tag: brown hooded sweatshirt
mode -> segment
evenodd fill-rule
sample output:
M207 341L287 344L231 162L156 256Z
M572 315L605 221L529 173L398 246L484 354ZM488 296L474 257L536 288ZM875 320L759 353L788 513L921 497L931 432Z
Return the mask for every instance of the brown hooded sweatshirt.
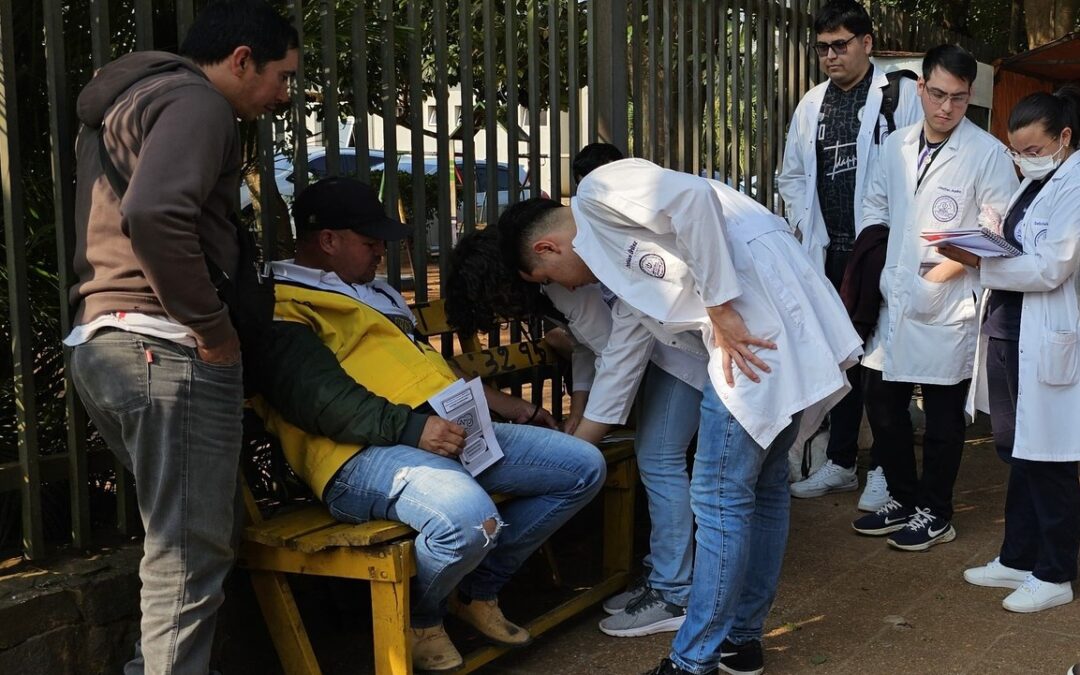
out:
M228 217L238 202L241 161L236 115L230 104L193 62L170 53L146 51L128 54L103 67L80 93L76 110L82 125L76 146L77 166L75 272L79 280L70 291L77 326L105 313L125 311L167 316L190 329L200 344L214 348L236 335L228 314L211 281L203 251L225 272L232 275L238 264L237 232ZM105 144L117 169L130 184L121 203L101 170L97 133L104 124Z

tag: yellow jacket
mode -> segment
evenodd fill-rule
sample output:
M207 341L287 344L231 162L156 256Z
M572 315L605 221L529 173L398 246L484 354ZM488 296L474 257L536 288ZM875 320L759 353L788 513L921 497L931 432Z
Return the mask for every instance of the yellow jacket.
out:
M381 313L358 300L336 292L279 282L275 287L275 320L307 325L333 353L346 373L369 391L394 403L416 407L458 379L440 354L427 345L413 340ZM326 485L343 464L361 449L355 443L339 443L329 438L308 433L286 421L260 397L253 404L269 430L279 438L287 460L295 472L321 497Z

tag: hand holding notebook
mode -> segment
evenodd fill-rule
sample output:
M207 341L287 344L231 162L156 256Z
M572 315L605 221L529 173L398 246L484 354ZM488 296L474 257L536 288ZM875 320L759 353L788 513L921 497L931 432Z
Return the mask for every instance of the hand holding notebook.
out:
M1014 257L1022 254L1022 250L1012 245L1002 236L985 227L974 228L942 230L923 230L920 236L927 241L927 246L943 246L950 245L970 252L978 257Z

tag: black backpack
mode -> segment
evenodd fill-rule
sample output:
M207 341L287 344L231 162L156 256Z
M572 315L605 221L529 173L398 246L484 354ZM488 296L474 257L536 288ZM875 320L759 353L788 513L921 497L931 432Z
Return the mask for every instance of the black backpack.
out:
M918 75L912 71L904 69L886 73L888 83L881 88L883 94L879 115L884 117L886 122L886 136L897 130L894 116L899 102L901 80L906 78L914 80L918 80ZM874 129L875 143L881 143L884 139L880 132L880 117Z
M263 356L272 326L275 299L273 279L267 267L261 264L257 242L250 229L243 225L235 211L228 217L237 229L238 247L238 264L235 276L228 275L204 252L204 257L211 279L220 299L228 308L231 321L241 344L244 395L249 397L259 393ZM104 141L104 125L98 131L99 158L105 175L118 199L122 199L128 187L128 182L120 173L109 154Z

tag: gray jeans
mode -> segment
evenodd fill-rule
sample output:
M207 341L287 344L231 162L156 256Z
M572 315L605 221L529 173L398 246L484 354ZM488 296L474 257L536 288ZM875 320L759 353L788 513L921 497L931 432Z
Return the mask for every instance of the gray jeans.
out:
M198 360L194 350L165 340L113 330L98 332L90 341L74 348L71 363L73 382L93 422L112 451L134 475L140 514L146 532L141 565L141 645L124 673L203 674L208 672L216 613L224 598L222 584L233 562L234 509L242 431L242 381L240 364L219 367Z

